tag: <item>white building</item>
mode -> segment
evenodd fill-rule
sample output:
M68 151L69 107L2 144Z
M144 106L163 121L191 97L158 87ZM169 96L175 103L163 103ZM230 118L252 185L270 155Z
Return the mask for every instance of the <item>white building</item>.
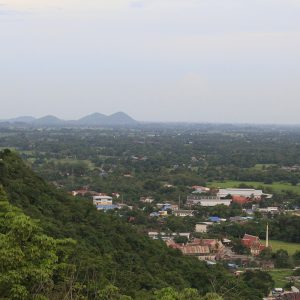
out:
M105 195L96 195L98 196L93 196L93 204L97 206L102 205L112 205L112 197Z
M173 215L181 217L192 216L194 216L194 211L192 210L175 210L171 213L173 213Z
M186 203L188 206L199 205L207 207L210 207L218 205L222 205L228 206L230 205L232 200L230 199L221 199L220 197L216 196L205 196L207 197L201 196L197 196L193 195L187 197L187 201Z
M195 225L195 232L200 233L206 233L207 231L208 226L212 225L214 223L212 222L201 222L203 223L199 223Z
M231 188L227 188L225 189L219 189L219 191L217 194L218 197L223 198L229 195L234 196L238 196L250 198L252 197L255 198L260 198L263 196L267 196L265 197L270 198L273 196L269 194L264 194L262 190L250 189L245 189Z
M147 203L152 203L155 199L152 197L141 197L140 200L140 202Z

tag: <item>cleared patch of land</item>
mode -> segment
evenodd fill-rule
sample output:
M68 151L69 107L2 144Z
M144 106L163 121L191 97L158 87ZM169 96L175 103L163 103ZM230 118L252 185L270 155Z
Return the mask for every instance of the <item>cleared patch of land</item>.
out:
M300 243L292 243L280 241L274 240L270 240L269 243L271 245L273 253L280 249L286 250L289 254L289 255L293 255L296 251L300 251ZM262 242L265 243L265 241Z
M268 272L272 277L275 282L275 287L278 288L284 288L285 286L288 282L285 277L290 276L291 276L293 272L293 270L289 269L273 269L269 271Z
M300 194L300 185L298 185L294 186L289 183L285 182L275 182L271 184L265 184L262 182L248 181L250 182L240 181L223 181L225 182L217 181L212 181L214 182L209 182L208 185L209 187L230 188L238 188L240 184L245 184L249 186L253 186L255 188L261 188L265 189L266 188L270 188L275 191L279 192L285 190L292 191L296 193Z

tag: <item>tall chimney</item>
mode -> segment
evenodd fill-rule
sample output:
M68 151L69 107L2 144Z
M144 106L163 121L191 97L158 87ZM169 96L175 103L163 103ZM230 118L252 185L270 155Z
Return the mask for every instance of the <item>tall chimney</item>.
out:
M266 248L270 247L269 246L269 227L267 222L266 231Z

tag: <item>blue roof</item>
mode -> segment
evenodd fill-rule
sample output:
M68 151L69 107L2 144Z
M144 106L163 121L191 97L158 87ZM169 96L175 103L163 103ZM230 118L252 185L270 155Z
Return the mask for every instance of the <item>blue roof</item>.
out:
M209 217L209 220L213 222L219 222L221 219L217 216L211 216L213 217Z

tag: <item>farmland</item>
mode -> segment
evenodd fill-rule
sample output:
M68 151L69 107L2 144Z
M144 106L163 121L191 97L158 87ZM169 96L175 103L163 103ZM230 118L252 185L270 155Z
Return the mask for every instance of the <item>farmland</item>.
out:
M271 188L273 191L278 192L285 190L291 191L300 194L300 185L296 185L294 186L289 183L285 182L275 182L271 184L265 184L262 182L258 182L252 181L248 182L236 181L223 181L225 182L219 181L211 181L213 182L209 182L208 186L210 187L227 188L236 188L240 186L238 185L245 184L251 186L255 188L263 188L263 189L267 188Z

